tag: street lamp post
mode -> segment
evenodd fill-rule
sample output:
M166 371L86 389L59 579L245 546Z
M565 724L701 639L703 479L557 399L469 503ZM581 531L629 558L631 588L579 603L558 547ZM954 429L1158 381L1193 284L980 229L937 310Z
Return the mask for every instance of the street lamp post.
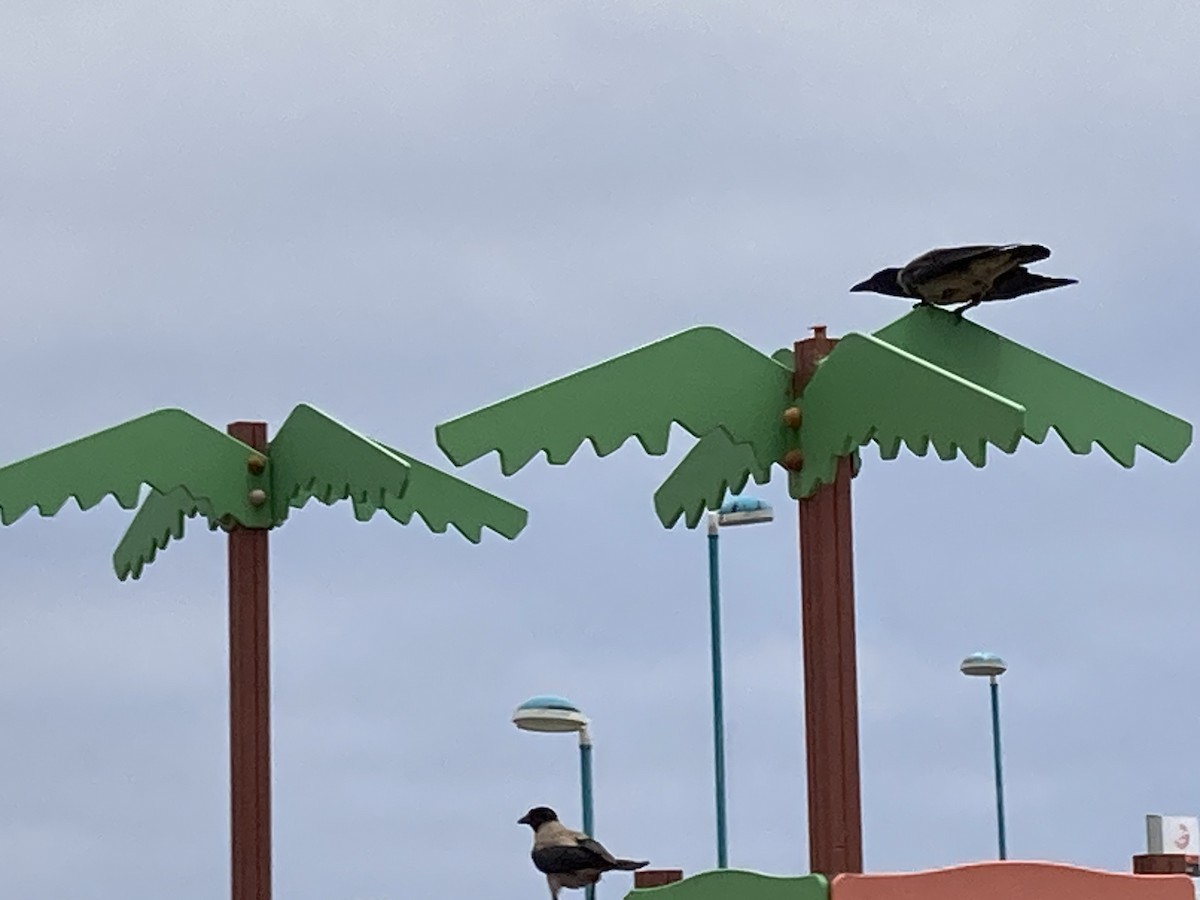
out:
M720 527L768 522L774 518L770 505L753 497L743 496L732 498L724 503L718 512L708 514L708 552L712 688L714 759L714 785L716 809L717 865L719 869L727 869L727 839L722 660L719 575L719 531Z
M965 675L977 677L988 677L990 690L995 784L997 816L998 842L999 860L1007 860L1006 836L1004 803L999 708L999 691L997 678L1007 670L1005 661L993 653L979 652L966 657L960 665L960 671Z
M594 837L594 820L592 770L592 744L588 728L589 720L575 705L565 698L554 695L538 695L524 702L513 712L512 721L521 730L546 733L577 733L579 744L582 820L582 831L590 837ZM586 900L595 900L595 885L589 885L586 889Z

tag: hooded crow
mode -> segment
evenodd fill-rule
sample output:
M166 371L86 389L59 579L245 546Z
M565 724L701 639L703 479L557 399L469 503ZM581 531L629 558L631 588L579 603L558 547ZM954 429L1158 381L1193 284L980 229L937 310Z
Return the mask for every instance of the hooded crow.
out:
M918 299L917 306L963 304L953 311L961 317L965 311L985 301L1003 300L1076 283L1076 279L1048 277L1029 272L1024 266L1050 257L1051 250L1037 243L1008 245L979 245L935 249L919 256L903 267L884 269L851 288L851 292L870 292Z
M637 861L616 858L599 843L585 834L567 829L559 820L554 810L543 806L531 809L516 822L530 826L534 834L531 857L536 868L546 876L552 898L557 900L559 891L564 888L580 888L596 884L604 872L615 870L632 871L648 865L650 861Z

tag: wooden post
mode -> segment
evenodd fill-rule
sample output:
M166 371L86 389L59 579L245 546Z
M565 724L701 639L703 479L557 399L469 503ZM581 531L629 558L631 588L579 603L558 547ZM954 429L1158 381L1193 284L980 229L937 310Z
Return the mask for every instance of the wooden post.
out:
M231 900L271 900L271 789L269 651L268 530L234 527L229 534L229 645L231 837ZM259 451L267 450L267 424L260 422L233 422L227 428L228 434Z
M799 528L806 737L810 870L830 878L842 873L859 873L863 871L857 695L856 651L851 518L852 458L843 456L838 462L834 484L823 485L810 497L799 501ZM816 326L813 337L796 343L794 387L798 396L819 362L836 344L826 336L825 326Z

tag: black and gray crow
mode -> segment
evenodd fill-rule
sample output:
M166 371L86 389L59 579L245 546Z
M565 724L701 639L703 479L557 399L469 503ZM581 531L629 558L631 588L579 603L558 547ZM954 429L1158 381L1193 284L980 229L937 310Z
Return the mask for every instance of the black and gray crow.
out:
M961 305L953 311L958 316L982 302L1011 299L1023 295L1077 283L1077 279L1048 277L1029 272L1024 266L1048 258L1052 252L1044 246L1036 244L1015 244L1011 245L979 245L934 249L917 257L902 268L886 268L851 288L851 292L870 292L917 299L917 305Z
M580 888L596 884L604 872L615 870L632 871L648 865L650 861L637 861L616 858L599 843L585 834L568 829L559 820L554 810L544 806L531 809L517 821L530 826L534 834L531 857L536 868L546 876L552 898L557 899L559 891L564 888Z

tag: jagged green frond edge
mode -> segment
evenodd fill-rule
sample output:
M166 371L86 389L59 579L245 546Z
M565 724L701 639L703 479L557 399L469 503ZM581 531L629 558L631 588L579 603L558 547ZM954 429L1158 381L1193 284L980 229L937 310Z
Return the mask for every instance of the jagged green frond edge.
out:
M444 533L451 525L470 542L479 544L485 527L510 540L516 539L528 522L528 511L456 477L452 476L395 449L381 445L409 464L410 470L408 486L402 497L385 496L384 510L396 521L407 525L415 511L433 533ZM355 517L363 522L376 512L355 502Z
M398 522L407 525L415 513L433 533L444 533L451 524L463 537L475 544L482 540L482 530L486 527L511 540L524 529L528 518L527 511L459 479L453 477L393 448L379 445L410 464L410 476L404 496L399 499L386 494L382 509ZM358 521L369 521L380 508L370 503L363 504L352 498L355 517ZM310 496L303 494L292 499L293 506L302 506Z
M776 876L738 869L723 869L701 872L670 884L647 888L634 888L625 895L626 900L828 900L830 893L828 878L818 873L801 876Z
M266 525L270 514L249 504L248 492L267 475L267 468L259 477L248 472L247 459L261 454L180 409L162 409L0 468L0 524L10 525L35 506L41 516L54 516L72 496L82 510L90 509L111 493L123 508L130 509L137 504L143 483L164 494L183 486L194 497L206 500L217 517L229 517L252 528Z
M1025 436L1036 443L1042 443L1052 427L1073 453L1088 454L1094 442L1123 467L1132 467L1137 445L1168 461L1177 461L1192 442L1192 426L1187 422L997 334L969 320L959 320L950 313L932 308L919 308L874 333L877 337L1026 407Z
M183 487L166 494L151 490L113 552L114 569L119 580L138 579L146 566L152 563L160 550L164 550L172 540L181 540L184 534L186 519L200 515L206 520L211 531L221 527L221 521L214 515L209 502L193 498Z
M787 443L780 415L790 398L791 371L723 330L705 326L686 330L437 426L438 447L459 467L491 451L499 452L503 474L511 476L542 450L551 464L566 464L585 439L590 441L599 457L614 452L632 435L649 455L665 454L671 426L674 421L698 438L721 426L736 441L750 446L760 467L771 464Z
M803 416L799 440L804 462L799 472L790 474L789 487L793 498L809 497L821 484L833 483L838 458L874 439L883 458L895 458L903 444L918 455L925 455L931 443L941 459L952 459L959 451L976 466L984 465L987 443L1012 453L1024 432L1024 407L873 336L852 333L842 337L832 351L821 361L799 401Z
M271 503L274 525L283 524L291 510L314 498L327 506L344 499L351 499L359 511L383 509L388 497L399 498L404 496L412 472L409 463L381 445L308 404L299 404L293 409L269 444L268 451L274 473L271 486Z
M769 482L772 467L759 465L750 446L734 442L723 429L718 428L701 437L654 493L655 511L663 526L671 529L682 515L687 528L694 528L701 520L705 511L719 509L727 491L740 494L751 476L760 485Z

